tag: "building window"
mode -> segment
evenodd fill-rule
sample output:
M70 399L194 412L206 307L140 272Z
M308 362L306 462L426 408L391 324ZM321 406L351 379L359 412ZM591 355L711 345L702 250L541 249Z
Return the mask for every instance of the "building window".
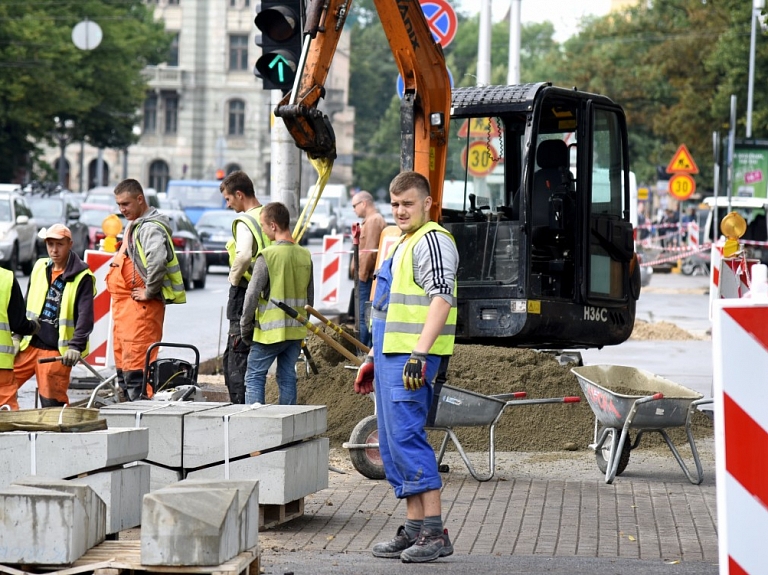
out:
M248 35L230 35L230 49L229 70L233 71L246 70L248 69Z
M150 93L147 97L144 103L143 114L143 133L155 133L157 129L157 111L158 99L156 94Z
M169 54L167 62L168 66L179 67L179 38L180 34L178 31L174 36L170 46Z
M165 126L165 134L177 134L178 114L178 94L169 92L164 94Z
M167 5L178 5L180 4L180 0L167 0Z
M228 109L228 134L231 136L244 136L245 104L243 100L233 100L229 102Z
M150 164L149 173L149 187L154 189L159 193L165 192L166 190L169 179L169 168L167 163L162 160L155 160Z

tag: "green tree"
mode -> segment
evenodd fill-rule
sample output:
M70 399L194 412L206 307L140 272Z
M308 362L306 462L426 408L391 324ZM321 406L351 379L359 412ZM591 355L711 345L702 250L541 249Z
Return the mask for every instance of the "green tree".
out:
M125 147L134 141L132 130L148 87L141 71L145 66L165 60L172 38L164 32L162 23L154 21L151 10L140 0L65 0L57 2L24 2L20 0L9 0L0 4L0 181L10 181L19 177L22 169L29 166L29 159L38 156L41 143L55 143L52 132L57 117L60 121L71 120L75 123L70 135L75 139L82 139L99 147ZM81 51L74 46L71 39L73 26L87 18L98 23L103 33L102 43L92 51Z

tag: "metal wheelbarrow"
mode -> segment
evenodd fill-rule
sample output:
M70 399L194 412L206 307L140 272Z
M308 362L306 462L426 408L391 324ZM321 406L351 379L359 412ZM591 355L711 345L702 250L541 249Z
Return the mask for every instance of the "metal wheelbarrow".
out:
M506 407L552 403L579 403L581 398L575 396L556 398L524 399L527 392L515 392L488 396L471 391L447 385L436 384L433 403L427 418L425 429L445 432L437 457L437 463L441 472L448 472L448 466L442 464L449 439L452 441L472 477L481 482L490 480L495 475L495 427ZM373 479L384 479L385 475L379 451L377 422L375 414L365 418L358 423L351 435L350 442L343 443L343 447L350 450L350 458L355 468L366 477ZM478 473L470 461L454 430L457 427L476 427L488 427L489 435L488 473Z
M589 447L595 450L597 466L605 475L605 482L609 484L627 468L630 452L638 446L644 433L649 431L661 434L676 460L691 483L698 485L703 481L703 470L690 426L693 413L701 405L712 403L713 399L703 399L702 394L664 378L637 368L614 365L592 365L572 368L595 416L594 441ZM690 472L665 429L684 425L696 468L696 476ZM639 430L633 444L629 437L629 429ZM636 394L626 394L616 391L616 387L638 392Z

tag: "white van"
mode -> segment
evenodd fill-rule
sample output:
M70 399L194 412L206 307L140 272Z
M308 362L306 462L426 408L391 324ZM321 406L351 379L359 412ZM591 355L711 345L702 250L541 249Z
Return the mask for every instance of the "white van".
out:
M321 198L329 202L334 207L336 212L347 204L349 200L349 193L345 184L327 184L326 185L322 192ZM313 198L315 187L313 184L308 190L306 197L306 199Z

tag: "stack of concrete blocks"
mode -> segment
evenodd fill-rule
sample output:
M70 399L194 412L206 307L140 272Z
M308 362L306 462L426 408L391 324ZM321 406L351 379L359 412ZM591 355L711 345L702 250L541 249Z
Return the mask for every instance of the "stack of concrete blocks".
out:
M258 481L208 481L186 480L148 494L144 497L141 539L141 562L145 565L183 566L220 565L244 551L250 551L258 557L258 542L259 494Z
M106 535L117 531L115 525L138 524L140 520L141 498L149 489L148 475L141 481L142 473L139 468L121 467L147 457L149 436L147 429L109 429L100 431L63 433L53 432L0 432L0 558L0 562L51 565L70 564L104 539ZM108 494L88 484L99 478L138 475L134 491L116 494L121 503L117 516ZM83 475L89 476L79 481L66 481Z
M101 413L110 426L126 426L136 422L149 429L150 437L149 453L145 461L150 467L150 491L160 489L185 478L254 480L259 482L259 504L264 505L284 505L326 488L328 484L328 438L317 437L327 430L327 410L326 406L284 405L247 406L217 403L181 403L162 409L149 400L103 407Z

